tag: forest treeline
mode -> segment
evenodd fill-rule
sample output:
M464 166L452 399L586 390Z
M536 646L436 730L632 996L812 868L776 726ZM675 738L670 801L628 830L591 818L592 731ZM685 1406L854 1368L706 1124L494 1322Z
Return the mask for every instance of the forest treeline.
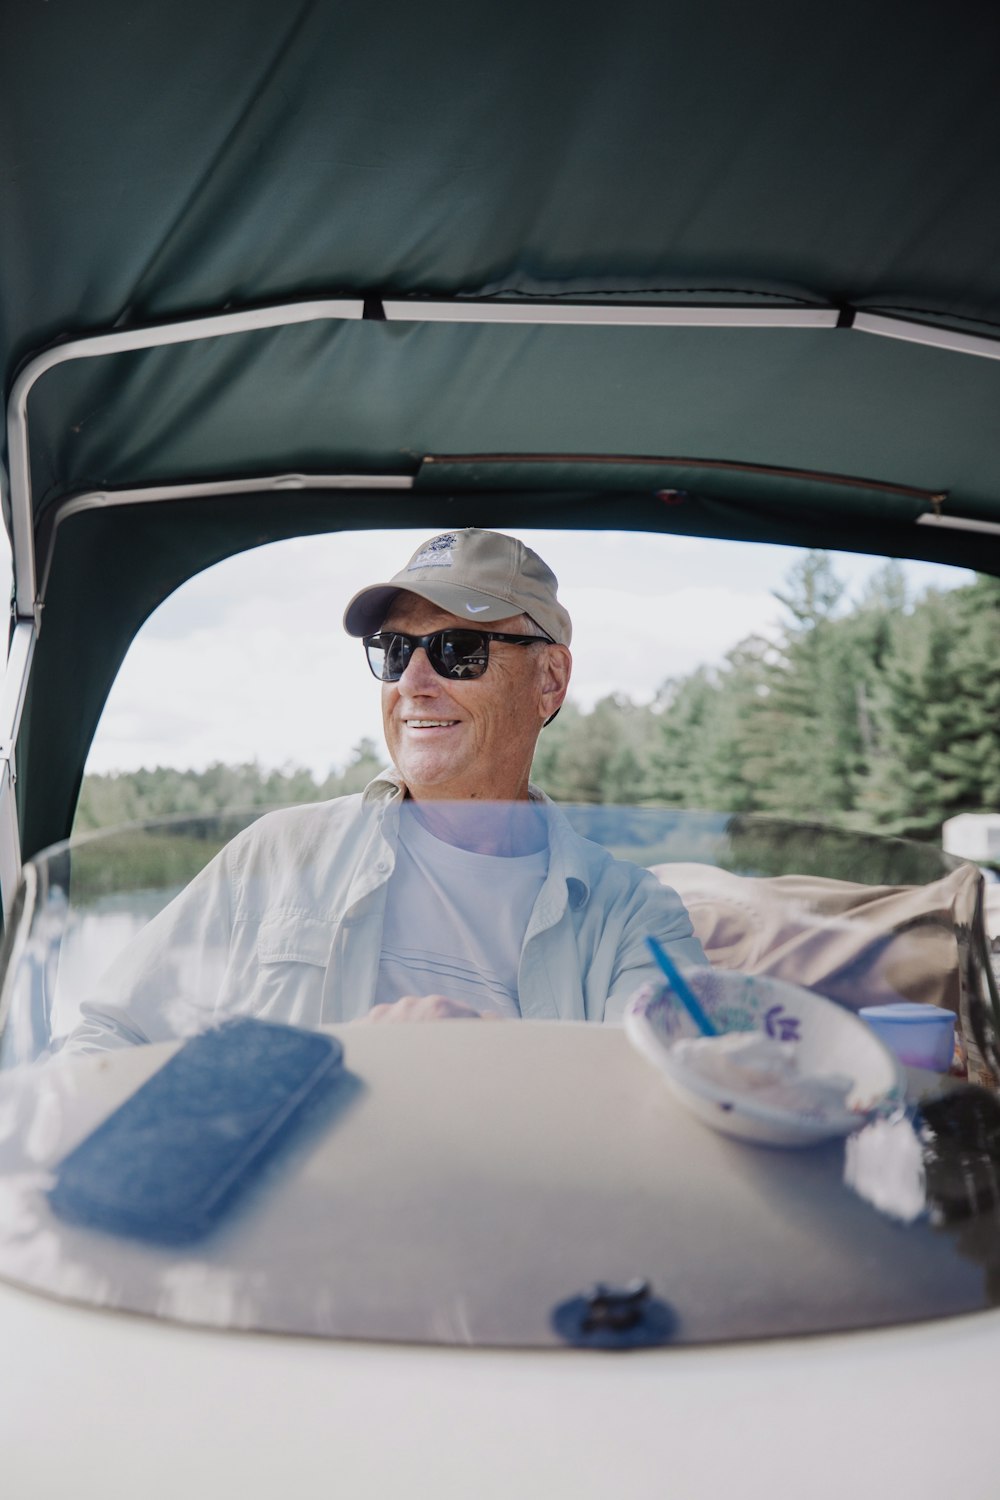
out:
M720 664L664 681L648 705L617 694L601 700L588 713L570 701L540 738L533 775L551 796L563 802L643 804L779 814L937 841L942 821L958 813L1000 809L1000 580L983 576L963 587L908 597L901 567L890 561L850 606L829 555L810 551L794 565L777 597L784 610L774 637L748 636ZM379 747L363 739L349 764L320 781L305 769L216 764L201 772L160 769L86 777L76 820L77 831L176 814L194 815L322 799L361 789L385 761ZM622 650L641 650L621 621Z

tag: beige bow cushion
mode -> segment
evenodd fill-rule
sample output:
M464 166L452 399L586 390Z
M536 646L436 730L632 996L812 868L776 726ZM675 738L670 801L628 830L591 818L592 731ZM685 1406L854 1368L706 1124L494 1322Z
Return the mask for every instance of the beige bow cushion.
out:
M901 999L936 1004L961 1014L962 976L970 930L975 919L980 876L975 866L965 864L932 884L901 887L871 886L813 876L745 877L702 864L676 863L651 867L659 879L676 890L689 910L693 925L711 963L722 968L765 974L804 985L854 1009Z

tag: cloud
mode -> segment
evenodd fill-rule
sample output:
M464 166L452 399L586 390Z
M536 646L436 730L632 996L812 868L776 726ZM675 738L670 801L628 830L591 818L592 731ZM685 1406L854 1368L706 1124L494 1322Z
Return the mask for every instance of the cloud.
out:
M623 692L636 701L650 701L666 678L686 675L702 664L719 662L731 647L751 633L772 634L780 608L768 590L732 590L710 585L682 587L659 598L611 588L566 590L566 600L574 619L574 697L586 707L612 692Z
M224 629L199 630L182 645L167 638L140 639L134 646L113 689L87 767L91 770L128 769L144 763L201 767L215 760L234 762L257 760L265 765L306 764L319 775L346 761L361 735L381 739L378 686L366 668L358 642L325 638L322 629L288 635L263 620L250 624L241 607L228 613Z

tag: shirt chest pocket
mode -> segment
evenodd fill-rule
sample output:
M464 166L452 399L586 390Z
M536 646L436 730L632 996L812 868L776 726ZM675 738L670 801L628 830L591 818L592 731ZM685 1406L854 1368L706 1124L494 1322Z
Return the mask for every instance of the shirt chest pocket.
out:
M266 916L260 923L256 942L257 979L253 1010L257 1016L307 1027L321 1025L323 989L337 927L336 923L287 912Z

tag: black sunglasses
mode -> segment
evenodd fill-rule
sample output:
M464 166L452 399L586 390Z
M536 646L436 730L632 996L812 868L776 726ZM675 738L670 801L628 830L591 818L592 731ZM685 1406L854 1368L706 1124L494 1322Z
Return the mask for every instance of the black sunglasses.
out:
M490 641L524 646L553 643L550 638L453 628L417 636L388 631L363 637L370 669L376 678L384 682L395 682L401 678L415 650L423 648L434 671L446 679L467 680L482 677L488 666Z

